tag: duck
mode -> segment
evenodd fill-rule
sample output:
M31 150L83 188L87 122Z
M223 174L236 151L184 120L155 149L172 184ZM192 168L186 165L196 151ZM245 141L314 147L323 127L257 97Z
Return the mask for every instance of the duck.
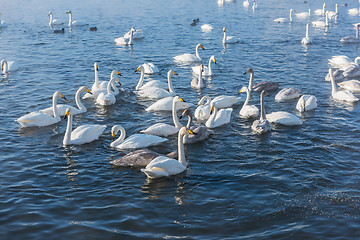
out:
M134 71L137 72L141 71L139 72L141 73L140 78L136 87L135 88L136 91L140 91L144 90L148 88L154 87L161 88L168 88L169 85L165 83L158 80L152 80L148 82L145 84L143 84L144 80L145 72L145 67L142 65L141 65Z
M175 97L169 96L171 97L168 97L160 99L145 109L145 111L149 112L150 111L172 111L172 107L173 99ZM192 106L191 104L182 99L177 105L177 109L179 110L183 110Z
M288 19L286 18L276 18L278 19L274 19L273 22L278 23L284 23L288 21ZM297 12L293 9L290 9L289 22L292 22L292 12Z
M343 89L345 89L354 93L360 93L360 81L358 80L353 80L355 79L351 80L350 80L338 83L338 87L339 86Z
M201 30L204 32L208 32L213 30L214 28L213 29L212 25L208 24L204 24L201 26Z
M261 108L260 119L254 121L251 127L254 132L258 134L262 134L271 131L272 127L271 123L266 119L266 115L264 107L264 96L268 94L263 90L260 95L260 104Z
M309 8L308 12L304 12L296 13L295 14L296 17L301 19L310 18L311 14L311 10Z
M53 15L51 10L48 14L48 15L50 18L49 25L50 27L54 25L63 25L64 23L56 19L53 19Z
M312 95L302 95L299 99L296 105L296 110L300 112L310 111L316 108L317 106L317 100L316 96Z
M304 45L307 45L312 43L312 41L309 36L309 24L307 24L306 27L306 36L302 39L301 43Z
M293 114L283 111L279 111L277 112L273 112L269 114L266 114L266 119L271 123L279 124L287 126L295 126L302 125L303 122L297 117Z
M133 40L138 39L142 39L144 38L143 34L143 30L141 29L137 29L137 31L134 27L133 36ZM131 36L131 29L130 31L125 34L124 33L124 38L130 38Z
M82 92L86 92L90 94L92 94L90 90L85 86L81 86L77 91L75 95L75 100L77 107L78 108L69 105L63 104L57 104L58 113L60 117L65 115L68 108L71 109L71 114L74 115L80 114L85 112L88 110L87 109L83 104L80 99L80 95ZM47 108L39 111L50 115L54 114L53 113L53 107L49 107Z
M209 128L215 128L226 124L230 122L231 114L233 110L233 108L219 109L216 102L211 102L210 105L211 110L210 112L210 116L207 121L206 120L205 126Z
M111 134L113 138L113 142L109 146L118 150L135 149L141 148L145 148L151 146L158 145L164 142L168 141L168 139L157 136L145 134L134 134L125 139L126 133L125 129L120 125L114 125L111 130ZM121 134L115 141L115 139L116 135L120 130Z
M117 89L113 82L115 81L115 78L120 86L121 84L120 80L113 77L113 78L109 80L107 87L107 93L101 92L98 95L96 99L96 104L103 106L107 106L112 105L116 102L115 93L116 92L111 90L112 87L117 90Z
M2 28L6 28L8 25L5 21L1 19L1 17L2 13L0 11L0 30Z
M204 78L203 80L202 74L204 67L202 64L198 67L200 67L200 71L198 77L194 77L191 82L191 87L197 89L201 89L206 87L205 83L204 82Z
M54 33L58 34L59 33L65 33L65 29L63 28L60 30L54 30Z
M175 90L174 92L171 76L174 75L178 75L177 73L172 70L169 70L167 75L169 91L159 87L149 87L145 88L142 90L137 91L137 93L140 97L144 97L152 99L159 99L175 95Z
M186 54L179 55L174 57L174 60L177 62L185 62L189 63L194 62L201 62L202 59L201 58L198 51L199 49L200 48L204 50L206 50L200 42L196 47L196 55L186 53Z
M202 75L205 76L212 76L213 74L211 66L211 65L213 61L215 65L216 64L216 60L214 55L212 56L211 56L209 60L208 66L209 67L203 66L203 71L201 71ZM192 70L194 74L199 75L200 73L200 65L198 66L192 67Z
M66 131L63 140L63 144L64 146L71 145L80 145L92 142L100 137L103 133L107 126L106 125L90 124L82 125L73 130L72 129L72 122L73 118L72 109L67 107L65 115L65 119L68 118Z
M275 100L279 102L287 101L290 100L295 99L300 97L301 93L300 89L295 88L291 87L286 87L288 88L284 88L278 92L275 96Z
M192 144L201 141L205 140L212 132L213 131L209 130L206 126L191 126L192 122L193 116L190 109L185 109L180 117L181 118L185 117L186 115L188 118L188 122L186 126L187 129L191 129L193 133L193 134L184 136L184 144Z
M325 21L317 20L318 21L313 21L312 23L313 27L320 28L327 27L329 26L328 11L327 11L325 15Z
M83 22L76 20L78 21L72 21L72 14L71 10L69 10L65 13L68 14L69 14L69 21L68 25L71 29L71 27L82 26L88 25L87 23Z
M324 16L325 12L325 9L326 5L324 1L322 9L317 9L314 11L315 15L320 15Z
M83 99L90 98L96 98L99 94L101 92L106 92L108 81L99 81L99 66L97 62L94 63L95 80L92 86L91 90L92 94L90 94L88 93L83 96ZM115 71L111 73L111 77L109 78L113 78L115 76L116 72ZM117 73L119 74L118 71Z
M56 123L60 122L61 119L58 112L57 103L57 99L61 97L61 98L66 99L59 91L56 91L53 95L52 99L53 111L53 116L47 114L39 111L31 112L18 118L16 121L20 123L22 127L42 127L52 125Z
M259 114L259 109L254 105L248 105L250 98L250 94L249 89L245 86L241 88L239 93L247 92L247 96L246 99L239 113L240 117L245 118L257 117Z
M205 95L199 100L198 105L194 112L194 114L195 118L199 121L206 121L210 116L210 105L211 99L209 96ZM206 104L205 102L206 100Z
M350 36L344 37L339 41L342 43L358 43L360 42L359 35L359 31L360 23L355 23L357 24L352 24L355 26L356 30L356 36L355 38Z
M160 72L159 68L154 64L152 63L143 63L145 64L140 65L144 67L144 73L147 74L155 74Z
M0 63L2 72L4 74L6 74L17 71L21 68L20 67L15 61L7 61L6 59L2 59Z
M142 133L159 136L164 137L178 133L179 130L182 126L177 115L177 104L184 101L183 99L177 96L176 95L173 99L172 108L172 116L174 125L167 124L163 123L158 123L151 126L144 130L139 131Z
M250 73L249 87L248 88L251 94L252 91L258 92L265 91L270 91L275 90L279 88L279 84L275 82L267 81L263 81L259 83L252 87L254 75L254 71L252 68L248 68L244 73L245 76L248 73Z
M185 135L194 133L190 129L186 129L186 127L182 127L179 131L178 136L178 160L165 156L161 156L157 157L150 162L145 168L141 169L142 172L146 174L148 178L152 179L156 178L167 177L179 174L185 171L187 167L187 163L185 158L184 143L183 139Z
M90 27L89 30L92 31L97 31L97 27L95 25L94 27Z
M120 45L133 45L133 33L135 32L135 28L133 26L130 30L130 36L125 38L126 37L120 37L115 39L115 44Z
M222 43L225 44L231 44L238 43L239 41L239 39L237 37L233 36L227 36L226 29L226 27L224 27L223 30L224 33Z
M332 70L333 69L329 68L329 72L331 79L332 89L331 98L337 101L347 102L352 103L357 102L359 99L354 96L351 92L346 90L347 91L338 91L336 85L335 81L332 74Z

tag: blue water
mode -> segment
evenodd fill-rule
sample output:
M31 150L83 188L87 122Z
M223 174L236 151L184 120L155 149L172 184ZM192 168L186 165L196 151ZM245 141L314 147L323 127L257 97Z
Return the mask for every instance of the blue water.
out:
M310 28L313 44L307 47L301 45L307 21L296 20L291 24L275 24L271 21L278 17L288 17L290 7L298 12L322 8L322 1L293 1L277 0L257 1L258 9L244 9L241 1L218 5L216 0L96 1L33 1L1 0L2 19L10 25L0 31L0 57L20 63L21 70L1 77L0 84L0 144L1 148L0 165L0 239L261 239L355 239L360 237L360 109L358 104L352 105L336 102L330 99L331 85L323 80L329 68L327 59L334 55L346 55L353 60L358 54L358 45L341 45L339 41L342 37L355 34L352 24L360 21L359 17L347 15L347 9L359 6L357 1L348 1L348 7L339 6L338 24L332 23L327 30ZM120 168L111 166L110 161L125 154L109 147L111 141L110 128L117 123L123 125L129 136L157 122L169 123L172 119L168 113L147 113L144 109L153 102L138 98L133 92L139 77L134 71L141 64L148 61L155 63L162 71L150 79L164 79L169 68L180 74L173 77L175 91L182 97L195 105L202 95L236 95L242 86L247 86L249 77L242 74L250 66L255 72L255 83L262 80L276 81L282 86L297 86L302 92L315 95L318 100L318 109L299 116L305 123L298 127L273 126L271 134L260 136L251 133L251 121L241 119L238 114L242 104L235 106L230 123L214 130L214 134L204 142L185 146L189 166L185 173L172 177L149 181L139 168ZM62 141L66 126L65 120L49 127L22 129L15 120L26 113L50 106L53 92L59 90L74 104L73 95L82 84L91 87L94 77L93 62L99 62L100 80L107 80L115 67L124 75L121 79L123 91L118 95L116 104L105 108L99 107L89 100L83 102L89 111L74 118L74 125L93 123L108 125L104 134L98 141L80 146L62 147ZM190 88L192 75L190 66L174 64L173 56L188 52L193 53L196 43L202 43L206 50L199 52L206 63L211 55L215 55L218 64L214 68L215 75L206 81L207 87L202 92ZM65 26L65 34L54 34L48 25L48 11L52 11L55 17L67 23L69 17L64 13L71 8L74 17L98 28L96 32L89 31L87 27L69 29ZM133 27L144 30L145 38L135 42L133 47L116 46L113 41ZM274 102L275 91L265 98L266 112L283 110L296 114L294 101L283 103ZM170 136L168 142L150 149L162 153L174 151L177 147L177 136ZM224 47L221 43L224 25L229 35L240 37L240 43ZM200 26L209 22L215 29L209 33L202 33ZM326 1L328 9L334 10L336 1ZM193 18L200 18L199 26L189 26ZM256 93L252 103L259 105ZM312 16L311 21L320 18Z

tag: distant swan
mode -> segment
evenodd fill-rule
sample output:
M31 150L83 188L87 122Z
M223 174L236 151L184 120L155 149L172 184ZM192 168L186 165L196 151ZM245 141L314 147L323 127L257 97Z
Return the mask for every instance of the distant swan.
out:
M297 13L294 15L298 18L305 19L305 18L309 18L311 14L311 10L309 8L308 12L303 12Z
M199 66L200 70L199 74L198 76L193 78L191 82L191 87L197 89L201 89L206 87L205 83L204 82L204 78L203 80L202 74L204 67L202 64Z
M333 11L329 11L328 15L329 19L335 18L335 20L338 14L339 14L338 11L338 5L336 2L335 7L335 12Z
M360 81L358 80L348 80L350 81L346 81L338 83L338 84L341 88L345 89L354 93L360 93Z
M137 94L142 97L145 97L153 99L158 99L176 95L175 94L175 90L174 92L171 76L174 75L178 75L177 73L172 70L169 70L167 75L169 91L166 90L162 88L156 87L149 87L138 91Z
M358 8L356 8L348 9L348 14L351 15L360 15L360 6ZM359 0L359 5L360 5L360 1Z
M161 80L152 80L146 83L147 84L142 84L144 83L145 69L143 65L141 65L134 71L136 72L140 71L141 74L137 85L135 88L136 91L140 91L144 90L148 88L154 87L161 88L167 88L168 86L169 85L164 82L159 81Z
M76 27L77 26L83 26L88 25L87 23L79 21L72 21L72 14L71 10L69 10L65 13L68 14L69 14L69 21L68 25L70 28L74 26Z
M145 74L154 74L159 73L159 68L152 63L145 63L141 65L145 68L144 69Z
M50 26L55 25L60 25L64 24L64 23L57 20L58 19L53 19L53 15L51 11L50 11L48 15L49 17L50 15L50 19L49 24Z
M223 29L224 35L223 34L223 39L222 43L225 44L233 44L239 42L239 39L237 37L233 36L227 36L226 30L225 26Z
M72 131L72 122L73 118L72 109L68 108L65 114L65 118L68 117L68 119L66 131L63 140L63 144L64 146L71 145L79 145L92 142L93 141L99 138L103 133L106 127L106 125L89 124L83 125L82 125L78 127Z
M148 178L155 178L166 177L184 172L186 170L187 164L185 157L185 154L183 142L183 137L188 134L194 134L191 130L186 129L186 127L182 127L178 134L178 160L164 156L157 157L153 160L143 169L140 170L145 173Z
M130 36L125 38L126 37L120 37L115 39L115 43L118 45L132 45L133 43L133 34L135 30L136 29L132 27L130 31Z
M306 36L303 38L301 43L305 45L311 44L312 42L312 41L309 36L309 24L307 24L306 27Z
M187 116L188 118L188 122L186 126L187 129L191 129L192 130L194 134L184 136L184 143L186 144L190 144L201 141L205 140L212 132L213 131L209 130L206 126L191 126L193 116L190 109L185 109L182 114L181 117L183 117Z
M134 27L133 36L133 40L136 39L140 39L144 38L142 29L138 29L137 31ZM125 38L130 38L131 34L131 30L125 34L124 37Z
M260 118L259 120L255 120L252 125L252 130L258 134L262 134L266 132L271 131L272 127L271 123L266 119L266 116L264 106L264 95L266 94L265 91L262 91L260 95L260 101L261 109Z
M353 25L356 27L356 36L355 38L353 37L348 36L341 39L340 42L343 43L358 43L360 42L359 35L359 31L360 23L357 23Z
M2 59L0 65L1 63L1 69L3 74L7 74L19 70L20 67L16 62L12 61L7 61L6 59Z
M269 114L266 114L266 117L270 123L280 124L282 125L289 126L293 126L302 125L303 123L300 119L293 114L287 112L281 111L277 111L279 112L273 112Z
M344 74L343 76L344 70L338 69L334 71L333 70L333 74L332 72L335 81L339 81L344 79L345 78ZM327 73L327 75L325 77L325 81L331 81L329 73Z
M277 93L275 97L275 100L279 102L287 101L290 100L295 99L300 97L301 93L301 91L299 89L290 87L292 88L284 88Z
M325 15L325 22L320 20L316 21L313 21L312 23L313 27L321 28L326 27L330 26L329 25L328 14L328 10Z
M205 50L202 44L197 44L196 49L196 55L186 53L186 54L179 55L174 57L175 61L180 62L200 62L202 60L199 54L198 49L201 48L204 50Z
M244 0L243 3L243 7L249 7L249 1L248 0Z
M47 126L60 122L60 118L57 107L57 99L61 97L65 99L65 97L58 91L56 91L53 95L52 99L53 111L54 116L51 116L45 113L38 111L32 112L22 116L15 121L18 121L22 126L23 127L40 127Z
M316 108L317 106L317 98L313 95L302 95L299 99L296 106L296 110L300 112L303 112L312 110Z
M125 139L126 134L125 130L122 126L118 125L112 126L111 133L114 141L110 144L110 146L119 150L132 149L145 148L151 146L157 145L162 143L168 141L168 139L152 135L142 134L136 134L132 135ZM114 140L118 131L121 131L121 135L118 139Z
M210 105L211 109L210 116L207 121L206 120L205 126L209 128L215 128L221 126L230 122L231 114L233 110L232 108L222 109L219 110L217 106L217 103L212 102Z
M214 30L213 29L213 27L209 24L205 24L201 26L202 31L207 32Z
M97 97L96 100L96 104L104 106L111 105L113 105L116 101L115 95L115 91L111 91L113 90L110 88L114 87L117 91L117 89L113 82L115 81L115 77L114 77L110 79L107 86L107 93L101 92L100 93ZM121 85L120 80L118 79L116 79L119 85Z
M323 8L321 9L317 9L314 11L315 15L320 15L324 16L325 12L325 9L326 5L324 1L323 6Z
M171 96L159 100L154 103L147 108L146 107L146 111L172 111L173 96L172 98ZM179 102L176 109L181 110L191 107L191 104L188 103L183 100L184 101Z
M287 22L287 19L285 18L279 18L272 20L276 23L282 23ZM292 12L296 12L294 9L290 9L289 22L292 22Z
M208 67L204 66L203 67L202 75L205 76L212 76L213 74L211 66L211 65L213 61L215 65L216 63L216 61L215 56L211 56L209 60ZM200 65L198 66L192 67L192 70L194 74L199 75L200 71Z
M254 105L248 105L250 98L250 93L247 87L242 87L239 93L247 92L247 96L246 99L239 113L240 117L246 118L257 117L259 114L259 109Z
M348 68L353 66L354 65L359 65L360 57L356 57L354 61L354 62L349 61L349 59L347 56L341 55L339 56L332 56L331 60L330 58L329 60L329 64L330 64L332 68L338 68L342 70L344 70Z
M329 72L331 79L332 88L332 92L331 96L334 100L339 101L341 101L353 103L358 101L359 99L354 96L351 92L346 90L347 91L338 91L336 85L335 81L332 74L332 70L333 69L329 68Z

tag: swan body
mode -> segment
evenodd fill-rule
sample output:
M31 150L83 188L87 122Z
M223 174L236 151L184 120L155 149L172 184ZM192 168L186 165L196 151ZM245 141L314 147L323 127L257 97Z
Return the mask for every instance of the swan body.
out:
M80 114L86 112L87 110L85 106L83 104L80 99L80 94L83 92L87 92L90 94L91 94L90 90L85 86L81 86L77 91L75 95L75 100L77 107L77 108L74 107L69 105L61 104L57 104L57 107L59 116L63 116L65 115L68 108L71 110L71 114L74 115ZM41 110L40 111L49 115L52 115L53 113L53 107L48 107L48 108Z
M97 96L96 100L96 104L104 106L112 105L116 102L115 93L115 92L110 89L114 86L116 90L117 89L116 86L113 85L114 80L115 82L115 77L114 77L110 79L107 86L107 92L106 94L102 92ZM121 84L119 79L117 79L117 81L118 82L120 86Z
M60 20L54 19L53 20L53 15L51 11L50 11L48 15L50 18L49 24L50 26L57 25L62 25L65 23L58 21Z
M225 44L231 44L238 43L239 41L239 39L237 37L233 36L227 36L226 30L225 26L223 29L224 35L223 34L223 39L222 43Z
M141 29L135 30L134 28L133 35L133 40L136 39L140 39L144 38L143 34L143 30ZM130 31L125 34L124 33L124 38L130 38L131 36L131 29Z
M0 11L0 29L3 28L7 27L8 25L5 21L1 19L1 15L2 15Z
M209 24L205 24L201 26L202 31L207 32L212 31L214 28Z
M312 43L312 41L309 36L309 24L307 24L306 27L306 35L302 40L302 44L307 45Z
M342 88L345 89L354 93L360 93L360 81L358 80L348 80L350 81L345 81L337 84Z
M219 109L223 108L227 108L232 106L238 103L238 98L237 98L234 96L221 95L212 99L211 102L216 103L216 105Z
M165 83L158 80L152 80L148 82L145 84L143 84L144 80L145 72L145 67L142 65L135 70L135 72L136 72L140 71L141 73L140 78L137 85L135 89L136 91L140 91L144 90L148 88L154 87L161 88L168 88L169 85Z
M248 0L244 0L243 3L243 7L249 7L249 1Z
M339 81L344 79L346 77L343 75L344 71L342 70L338 69L332 72L333 76L333 77L335 81ZM325 81L331 81L331 79L329 74L328 72L325 78Z
M191 82L191 87L197 89L201 89L206 87L205 83L204 82L204 78L203 80L202 74L204 67L202 64L199 66L200 70L198 77L194 77Z
M182 114L181 117L187 116L188 118L188 122L186 128L192 130L193 134L184 136L184 143L186 144L190 144L201 141L205 140L212 132L213 131L209 130L206 126L196 126L198 127L192 126L191 128L192 120L193 116L190 110L191 109L185 109Z
M275 97L275 100L279 102L291 100L300 97L301 93L301 91L299 89L295 88L284 88L277 93Z
M195 110L194 114L195 118L199 121L206 121L210 116L211 107L210 106L211 99L210 97L206 95L205 97L204 95L198 103L198 107ZM206 103L204 105L204 103L206 99Z
M325 21L317 20L319 21L313 21L312 23L313 27L321 28L326 27L330 26L329 25L328 12L328 10L325 15Z
M358 8L356 8L348 9L348 14L350 15L354 15L352 16L356 15L360 15L360 7Z
M144 148L160 144L166 141L168 141L168 139L152 135L142 134L136 134L132 135L125 139L126 134L125 130L122 126L118 125L114 125L116 126L113 126L111 132L111 133L114 140L118 131L121 131L121 134L119 138L113 141L110 145L110 146L119 150L132 149Z
M87 23L79 21L72 21L72 14L71 10L69 10L65 13L68 14L69 14L69 21L68 25L71 29L71 27L82 26L88 25Z
M281 125L290 126L302 125L302 121L297 117L293 114L287 112L281 111L277 111L279 112L275 112L268 114L266 114L266 119L268 119L270 123L281 124Z
M332 91L331 97L335 100L338 101L348 102L353 103L358 101L359 99L354 96L350 91L338 91L336 85L334 78L332 76L332 70L333 69L329 68L329 73L331 77Z
M172 111L172 107L173 99L175 97L167 97L157 101L151 105L147 108L146 107L146 111ZM188 103L183 100L177 104L177 109L180 110L182 110L191 107L191 104Z
M3 74L5 74L17 71L20 67L16 62L12 61L7 61L6 59L2 59L0 65L1 63L1 69Z
M330 58L329 60L329 64L330 64L332 68L338 68L342 70L344 70L354 65L359 65L359 63L360 57L356 57L354 61L355 62L351 62L347 56L341 55L339 56L332 56L331 60Z
M341 39L340 42L343 43L358 43L360 42L359 35L359 29L360 23L356 23L358 24L354 24L354 25L356 29L356 36L355 38L353 37L348 36Z
M284 18L279 18L272 20L276 23L283 23L288 21L288 19ZM292 22L292 12L297 12L293 9L290 9L289 22Z
M122 157L111 161L110 163L116 166L121 167L144 167L150 163L151 161L157 157L161 156L160 154L150 150L146 149L140 149L129 153ZM166 155L169 156L169 155L171 154Z
M160 72L159 68L152 63L145 63L141 65L145 68L144 69L145 74L155 74Z
M194 74L198 75L202 72L202 76L212 76L213 74L211 66L211 65L213 61L215 65L216 64L216 60L214 56L211 56L209 60L208 67L204 66L203 65L203 70L201 71L200 69L201 69L200 65L198 66L192 67L192 70Z
M302 19L309 18L311 14L311 10L309 8L308 12L303 12L297 13L294 15L298 18Z
M248 103L250 99L250 93L248 88L246 87L242 87L239 93L247 92L247 96L245 101L239 113L240 116L244 118L246 118L257 117L259 114L259 110L256 106L252 105L248 105Z
M160 156L154 159L143 169L140 170L145 173L148 178L155 178L166 177L184 172L186 170L187 164L185 157L184 145L183 138L185 135L194 133L190 130L186 129L186 127L182 127L178 134L178 160L164 156Z
M115 43L118 45L133 45L133 33L135 32L135 28L132 27L130 31L130 36L128 37L120 37L115 39Z
M346 78L355 78L360 76L360 68L356 65L354 65L344 70L343 75Z
M73 130L72 129L72 124L73 116L72 111L69 107L66 111L65 115L68 119L66 131L64 136L63 143L64 146L71 145L79 145L89 143L93 141L98 139L103 133L105 129L107 126L106 125L102 125L90 124L82 125Z
M176 95L173 88L171 76L174 75L178 75L177 73L172 70L169 70L168 73L168 83L169 91L166 90L162 88L156 87L149 87L144 89L137 92L138 95L142 97L145 97L153 99L158 99Z
M233 110L232 108L221 109L219 110L216 103L212 102L210 105L211 109L210 116L207 121L206 120L205 126L209 128L215 128L221 126L230 122L231 114Z
M272 126L271 124L266 118L266 116L264 106L264 101L265 91L262 91L260 95L260 101L261 109L260 118L259 120L255 120L252 125L252 130L258 134L262 134L272 130Z
M197 44L196 49L196 55L186 53L186 54L179 55L174 57L175 61L178 62L201 62L202 59L201 58L198 51L200 47L201 48L204 50L205 50L202 44Z
M60 118L57 107L57 99L61 97L65 99L65 97L58 91L56 91L53 95L52 99L53 111L53 116L47 114L39 111L33 112L27 114L22 116L16 120L20 123L22 127L40 127L47 126L60 122Z
M317 9L314 11L315 15L320 15L324 16L325 12L325 9L326 5L327 4L323 3L323 8L321 9Z
M92 86L91 90L92 94L86 93L83 97L83 99L90 98L96 98L100 92L106 92L107 84L109 82L105 81L99 81L98 73L99 71L98 63L96 62L94 63L95 81Z
M179 130L182 126L177 116L177 104L184 101L183 99L178 97L179 96L175 96L173 99L172 108L172 114L174 125L167 124L163 123L158 123L154 125L153 125L146 129L139 132L141 132L147 134L155 135L160 136L166 136L164 137L178 133Z
M329 19L336 18L339 13L338 12L338 4L335 4L335 11L329 11L328 15Z
M297 111L302 112L309 111L315 109L317 106L317 98L313 95L304 95L300 97L297 103L296 108Z

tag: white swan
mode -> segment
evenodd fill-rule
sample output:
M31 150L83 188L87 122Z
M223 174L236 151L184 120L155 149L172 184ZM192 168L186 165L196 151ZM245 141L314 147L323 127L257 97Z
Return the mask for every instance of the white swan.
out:
M205 76L212 76L213 74L211 66L211 65L213 61L215 65L216 63L216 61L215 56L211 56L209 60L208 67L204 66L203 67L202 75ZM192 70L194 74L199 75L200 73L200 65L198 66L192 67Z
M172 98L171 96L159 100L154 103L147 108L146 107L146 111L172 111L173 96ZM186 102L181 98L179 99L181 99L179 103L177 105L177 109L180 110L182 110L191 107L192 105Z
M219 110L217 106L217 103L212 102L210 105L211 109L210 116L207 121L206 120L205 126L209 128L215 128L221 126L230 122L231 114L233 110L232 108L222 109Z
M133 36L133 40L136 39L142 39L144 38L143 34L143 30L141 29L136 30L134 27ZM124 37L125 38L130 38L131 36L131 30L125 34Z
M335 21L338 14L339 14L338 11L338 5L336 2L335 7L335 12L333 11L329 11L328 15L329 19L335 18Z
M172 70L169 70L167 75L169 91L166 90L162 88L156 87L151 87L145 88L142 90L137 91L137 93L139 96L148 98L153 99L158 99L176 95L175 94L175 90L174 92L171 76L174 75L178 75L177 73Z
M155 65L152 63L145 63L141 65L145 68L144 69L145 74L155 74L160 72L159 68Z
M350 81L346 81L338 83L338 84L341 88L345 89L354 93L360 93L360 81L358 80L348 80Z
M68 108L72 109L71 110L71 114L75 115L83 113L87 111L86 107L83 104L80 99L80 95L82 92L86 92L90 94L91 94L90 90L85 86L81 86L77 91L75 95L75 100L77 107L77 108L74 107L69 105L61 104L57 104L58 113L60 116L64 116L65 115ZM47 108L39 111L50 115L53 114L53 107L49 107Z
M313 27L321 28L326 27L330 26L329 25L328 14L328 10L325 15L325 22L320 20L316 21L313 21L312 23Z
M276 101L281 102L290 100L295 99L300 97L301 93L301 91L299 89L290 87L291 88L284 88L277 93L275 97L275 99Z
M341 39L340 42L343 43L358 43L360 42L359 35L359 31L360 23L355 23L357 24L352 24L355 26L356 30L356 34L355 38L353 37L348 36Z
M145 69L143 65L141 65L134 71L136 72L140 71L141 74L137 85L135 88L136 91L139 91L144 90L148 88L154 87L161 88L167 88L169 85L165 83L158 80L152 80L148 82L145 84L143 84L144 80L145 73Z
M243 3L243 7L247 7L245 8L249 7L249 1L248 0L244 0Z
M325 9L326 5L324 1L323 6L323 8L321 9L317 9L314 11L315 15L320 15L324 16L325 12Z
M196 49L196 55L186 53L186 54L179 55L174 57L175 61L180 62L200 62L202 60L197 49L202 48L204 51L205 49L202 44L197 44Z
M255 2L255 0L253 0L252 10L254 11L256 7L257 9L258 6Z
M306 36L302 39L301 43L305 45L311 44L312 42L312 41L309 36L309 24L307 24L306 27Z
M359 7L357 8L348 9L348 14L351 15L360 15L360 0L359 1Z
M139 131L146 134L149 134L159 136L163 136L165 137L171 135L176 134L182 126L177 116L177 103L184 101L182 100L184 99L177 97L179 96L175 96L173 99L172 108L172 116L174 125L167 124L163 123L159 123L155 124L144 130Z
M206 126L191 126L193 116L190 110L191 109L185 109L180 117L181 118L187 116L188 118L188 122L186 126L187 129L191 129L193 133L193 134L184 136L184 143L186 144L190 144L201 141L205 140L212 132L213 131L209 130Z
M210 112L211 108L210 105L211 99L210 97L206 95L207 96L203 96L198 103L198 107L195 110L194 114L195 118L199 121L206 121L210 116ZM204 103L205 101L206 99L206 103Z
M50 11L48 15L49 16L50 16L49 26L58 25L63 25L64 23L56 19L53 19L53 15L51 11Z
M110 146L119 150L132 149L145 148L151 146L157 145L162 143L168 141L168 139L157 136L144 134L136 134L132 135L125 139L126 134L125 130L122 126L118 125L112 126L111 133L114 141L110 144ZM121 131L121 134L119 138L115 140L116 135L119 130Z
M353 65L349 67L345 69L344 68L343 75L346 78L352 78L359 77L360 75L360 69L358 65Z
M334 79L332 74L332 70L333 69L329 68L329 73L331 77L332 91L331 97L335 100L337 101L341 101L353 103L358 101L359 99L354 96L351 92L346 90L347 91L337 91L337 87Z
M99 81L99 77L98 76L99 70L98 63L96 62L94 63L95 81L92 86L91 90L92 94L90 94L88 93L83 96L83 99L90 98L96 98L99 94L101 92L106 92L107 85L108 81ZM113 73L112 71L111 75L112 74L111 78L113 78L115 74L115 72Z
M240 117L245 118L257 117L259 114L259 109L254 105L248 105L250 98L250 93L247 87L242 87L239 93L247 92L247 96L245 101L239 113Z
M311 11L309 8L308 12L304 12L296 13L295 14L296 17L302 19L309 18L311 15Z
M262 91L260 95L260 103L261 109L260 118L259 120L255 120L252 125L252 130L258 134L262 134L266 132L271 131L272 127L271 123L266 119L266 116L264 106L264 97L266 93L265 91Z
M302 95L299 99L296 106L296 110L300 112L303 112L312 110L316 108L317 106L317 98L313 95Z
M104 106L111 105L113 105L116 101L115 95L115 91L112 91L111 87L115 87L116 91L117 89L113 82L115 81L115 78L120 86L121 85L120 80L114 77L110 79L107 86L107 93L100 92L96 99L96 104Z
M12 61L7 61L6 59L2 59L0 65L1 63L1 69L3 74L7 74L19 70L20 67L16 62Z
M93 141L98 139L103 133L105 129L107 126L106 125L90 124L82 125L73 130L72 129L72 124L73 116L72 109L68 108L65 114L65 118L67 117L68 119L66 131L63 140L63 144L64 146L71 145L79 145L89 143Z
M239 39L237 37L233 36L227 36L226 29L226 27L224 27L223 30L224 33L222 43L225 44L233 44L239 42Z
M303 123L300 119L293 114L287 112L281 111L277 111L279 112L273 112L269 114L266 114L266 119L271 123L279 124L287 126L295 126L302 125Z
M135 32L135 28L133 26L130 31L130 37L121 37L117 38L114 40L117 45L133 45L133 33Z
M208 32L213 30L215 28L211 27L213 26L209 24L205 24L201 26L201 30L204 32Z
M183 137L188 134L194 134L191 130L186 129L186 127L182 127L178 134L178 160L164 156L160 156L151 161L145 168L140 170L147 175L148 178L155 178L166 177L178 174L185 171L187 166L187 162L186 162L184 149L183 142Z
M60 122L60 118L57 107L57 99L61 97L61 98L66 98L58 91L56 91L53 95L52 99L53 111L54 116L51 116L45 113L39 111L33 112L27 114L22 116L15 121L18 121L22 126L23 127L40 127L47 126Z
M71 29L71 27L82 26L88 25L88 23L83 22L76 20L77 21L72 21L72 14L71 10L69 10L65 13L68 14L69 14L69 21L68 25Z
M339 56L332 56L331 60L330 58L329 60L329 64L330 64L332 68L338 68L342 70L344 70L354 65L359 65L359 63L360 57L356 57L354 61L355 62L351 62L347 56L341 55Z
M191 82L191 87L197 89L201 89L206 87L205 83L204 82L204 78L203 80L202 74L204 67L202 64L198 67L200 67L200 71L198 76L193 78Z
M275 90L279 88L279 84L275 82L267 81L263 81L259 83L254 86L252 86L254 77L254 71L252 68L248 68L244 73L245 76L248 73L250 73L250 77L248 89L249 89L250 93L253 91L257 92L266 91L270 91Z
M288 21L288 19L286 18L276 18L278 19L274 19L273 22L278 23L283 23ZM292 22L292 12L297 12L293 9L290 9L289 22Z

